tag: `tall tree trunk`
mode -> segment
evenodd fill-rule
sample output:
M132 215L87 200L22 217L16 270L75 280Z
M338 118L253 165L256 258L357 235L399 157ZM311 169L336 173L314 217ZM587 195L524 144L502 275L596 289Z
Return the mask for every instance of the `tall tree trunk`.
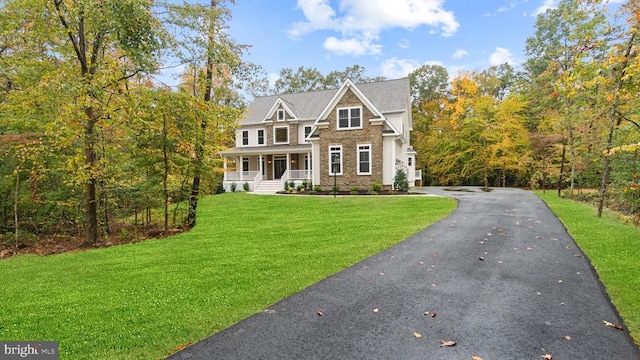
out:
M169 201L169 195L167 182L168 182L169 163L167 143L167 128L166 113L163 117L163 130L162 134L163 138L163 162L164 166L163 171L163 178L162 180L163 184L164 206L164 236L168 236L169 232L169 225L168 219L169 215L168 211Z
M19 224L18 211L19 189L19 184L20 182L19 178L20 174L19 169L16 173L16 185L14 199L14 215L15 237L15 246L17 250L18 243L19 233Z
M603 172L601 185L599 193L599 197L597 215L600 219L602 215L603 209L610 173L610 157L609 152L613 146L614 134L615 130L619 125L621 120L618 114L618 107L620 99L620 91L622 88L624 81L625 68L628 66L629 56L632 50L636 34L634 32L628 41L623 58L624 60L617 70L617 76L615 84L616 87L614 91L611 106L609 110L609 131L606 146L606 152Z
M196 141L194 177L193 179L191 192L189 200L189 206L187 220L187 226L191 228L196 225L196 219L202 168L202 163L204 156L204 142L206 138L207 119L202 119L200 124L201 132ZM215 43L215 19L211 17L208 37L206 68L206 84L204 96L204 101L207 105L211 103L213 84L213 70L214 64L213 47ZM217 0L211 0L210 6L212 12L211 16L217 5Z
M86 169L89 173L89 178L85 185L85 214L86 220L85 238L84 243L87 245L95 244L99 239L98 224L98 217L96 191L97 187L97 179L95 175L96 160L97 158L95 149L96 137L94 126L96 117L95 110L91 107L85 108L85 114L87 118L85 128L85 163Z
M562 147L562 152L561 165L558 183L557 188L558 196L561 196L562 185L563 181L563 177L565 164L566 152L566 144L563 140Z

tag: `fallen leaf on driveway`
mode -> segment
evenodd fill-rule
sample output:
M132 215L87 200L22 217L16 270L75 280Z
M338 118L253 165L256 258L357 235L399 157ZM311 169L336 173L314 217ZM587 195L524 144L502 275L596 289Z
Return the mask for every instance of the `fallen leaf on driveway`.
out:
M378 308L374 308L373 311L374 313L378 313L379 311L379 309Z
M420 266L421 265L424 265L424 261L419 261Z
M456 345L456 342L453 341L440 339L439 342L441 347L451 347Z
M323 313L321 311L317 311L316 314L319 316L323 316Z
M567 335L565 335L564 337L563 335L563 339L567 340L571 340L571 336Z
M603 320L603 323L608 327L612 327L619 330L623 330L623 327L617 324L609 322L605 320Z
M416 332L414 332L413 335L417 338L421 338L422 336L420 333Z
M552 360L553 358L554 357L550 354L544 354L546 355L542 355L543 359L548 360Z
M474 355L472 355L472 360L483 360L480 356Z
M479 257L480 262L481 261L484 261L484 257Z

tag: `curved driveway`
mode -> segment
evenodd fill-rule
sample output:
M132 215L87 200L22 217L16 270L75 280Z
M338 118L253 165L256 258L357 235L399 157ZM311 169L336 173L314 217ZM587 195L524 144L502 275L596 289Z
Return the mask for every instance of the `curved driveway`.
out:
M541 359L548 354L554 359L640 359L640 352L627 333L604 325L603 320L622 324L589 263L559 221L538 197L527 191L515 189L496 189L488 193L473 187L449 191L439 188L423 188L425 192L454 197L459 201L459 207L452 215L395 246L320 282L217 334L173 355L170 359L471 359L475 355L482 359ZM440 340L457 342L453 347L440 346Z

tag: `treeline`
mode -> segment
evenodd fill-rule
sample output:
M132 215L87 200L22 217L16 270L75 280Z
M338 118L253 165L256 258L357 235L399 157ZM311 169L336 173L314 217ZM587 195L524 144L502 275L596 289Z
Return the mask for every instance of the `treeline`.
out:
M599 216L606 200L612 197L624 205L624 211L638 214L640 207L640 182L638 178L640 155L640 97L638 93L640 82L640 3L630 0L612 15L600 1L565 0L555 9L548 10L537 18L535 33L526 42L527 59L519 72L506 64L480 71L463 72L450 79L445 68L435 65L423 66L410 74L414 99L413 116L414 123L413 142L427 185L450 185L519 186L535 188L565 188L572 192L577 188L598 188Z
M0 6L0 170L0 242L26 243L45 234L53 236L80 236L88 246L108 237L130 236L135 227L120 231L124 224L157 225L165 232L176 225L195 226L198 197L202 194L213 193L221 175L216 173L218 151L233 141L235 125L243 104L240 90L250 83L258 67L241 59L248 46L236 44L225 32L230 13L223 1L213 1L209 4L175 4L141 0L100 1L22 0L3 2ZM165 58L184 69L178 88L167 88L157 75ZM170 204L189 204L171 209ZM160 215L152 210L165 209Z

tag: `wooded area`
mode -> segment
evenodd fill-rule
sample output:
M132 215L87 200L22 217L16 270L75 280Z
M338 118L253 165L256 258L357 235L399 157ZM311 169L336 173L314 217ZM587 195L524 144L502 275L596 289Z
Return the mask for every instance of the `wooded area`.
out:
M226 1L212 0L208 5L188 4L178 5L147 0L79 1L51 0L2 1L0 8L0 243L31 244L44 237L81 237L88 246L107 239L134 239L155 226L161 234L175 227L194 227L199 196L216 192L223 171L217 152L233 144L234 129L248 96L336 88L347 78L357 83L382 79L366 77L366 69L358 65L324 75L314 68L283 69L272 89L261 66L242 60L250 46L238 44L225 32L231 14ZM640 217L640 181L637 174L640 157L639 40L640 4L629 0L616 15L602 11L601 1L566 0L538 17L534 34L527 40L527 62L517 70L507 64L450 75L443 66L425 65L410 74L413 99L413 142L426 185L515 186L552 189L599 189L600 208L614 197L626 212ZM179 88L169 88L154 78L169 57L185 67Z

